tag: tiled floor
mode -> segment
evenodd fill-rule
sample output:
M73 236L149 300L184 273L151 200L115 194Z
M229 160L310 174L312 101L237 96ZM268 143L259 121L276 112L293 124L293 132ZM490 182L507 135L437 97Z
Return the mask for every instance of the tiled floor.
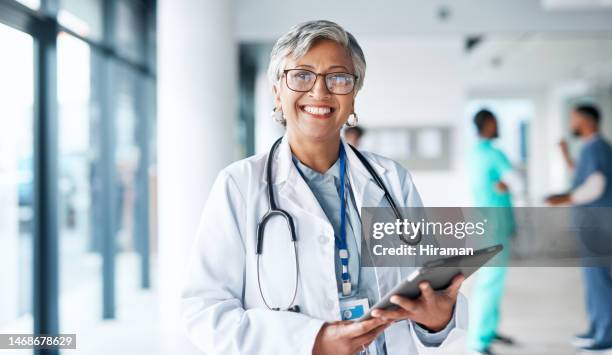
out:
M507 292L503 302L501 332L515 338L519 344L515 347L495 347L496 354L551 355L576 354L568 341L574 333L584 330L586 322L584 314L583 293L580 268L526 268L514 267L509 269ZM77 336L78 350L65 351L61 354L112 355L137 355L142 354L153 355L198 354L197 350L188 342L180 325L162 328L158 312L158 302L156 294L152 292L138 292L132 295L130 304L125 304L118 310L118 320L99 322L88 331L81 331ZM456 346L443 353L456 355L462 352L461 347ZM466 282L463 292L469 297L472 279ZM175 331L163 331L169 328Z
M507 291L503 304L501 331L515 338L518 342L517 347L495 347L496 353L502 354L543 355L552 355L575 354L573 347L568 342L572 335L583 330L586 323L584 313L582 281L579 268L529 268L513 267L509 269ZM155 308L155 296L148 294L142 294L134 306L122 312L120 321L106 323L100 326L99 335L90 341L85 335L81 336L80 342L84 354L188 354L194 353L194 349L186 342L179 329L176 334L162 334L156 326L155 313L150 311ZM471 282L466 282L464 293L469 297Z
M586 321L583 300L583 290L580 268L533 268L511 267L508 272L508 282L502 308L502 319L499 331L505 335L511 336L518 342L517 346L512 347L494 346L495 354L550 355L576 354L575 349L570 345L569 341L573 335L586 329ZM466 281L465 292L468 296L472 280Z

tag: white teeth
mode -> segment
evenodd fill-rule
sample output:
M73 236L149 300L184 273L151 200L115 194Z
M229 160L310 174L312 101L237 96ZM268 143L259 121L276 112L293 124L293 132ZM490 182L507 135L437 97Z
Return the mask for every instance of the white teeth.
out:
M308 106L304 106L304 111L305 111L312 114L319 115L325 115L331 112L331 108L329 107L318 107Z

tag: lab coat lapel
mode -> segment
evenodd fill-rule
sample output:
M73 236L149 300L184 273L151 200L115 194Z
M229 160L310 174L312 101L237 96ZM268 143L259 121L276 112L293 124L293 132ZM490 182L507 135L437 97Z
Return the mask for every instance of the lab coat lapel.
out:
M307 184L294 166L291 170L288 177L280 191L280 196L293 205L295 208L300 210L300 214L303 212L313 216L325 223L331 225L328 219L318 201Z
M286 134L278 148L273 167L276 171L274 175L274 186L279 189L277 204L278 202L280 209L287 202L291 204L295 209L299 210L295 215L303 215L304 212L315 217L325 223L331 225L316 198L302 177L299 173L292 160L292 153L288 141Z
M359 214L361 216L361 209L364 207L376 207L380 206L384 196L384 192L374 181L370 174L349 145L345 142L343 142L348 160L349 179L353 190ZM385 174L385 169L371 161L370 163L381 177Z

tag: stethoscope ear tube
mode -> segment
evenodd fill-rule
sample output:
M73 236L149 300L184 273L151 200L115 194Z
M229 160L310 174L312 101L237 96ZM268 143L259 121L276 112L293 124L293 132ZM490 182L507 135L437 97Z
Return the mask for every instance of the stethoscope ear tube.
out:
M261 255L263 251L263 241L265 229L265 225L267 221L270 216L270 212L267 212L257 226L257 238L256 253L257 255Z
M273 189L272 178L272 165L277 147L279 146L282 141L282 137L280 137L273 145L270 150L267 160L266 173L266 178L267 188L269 207L269 212L277 210L277 206L275 201L275 197Z
M383 190L385 198L389 204L394 214L397 219L401 220L402 218L400 211L386 187L379 176L371 165L363 155L359 152L357 148L349 144L350 147L355 154L364 166L374 180L377 185ZM422 238L422 234L419 232L418 236L413 240L407 240L404 236L400 236L400 239L405 243L410 245L414 245L419 244Z

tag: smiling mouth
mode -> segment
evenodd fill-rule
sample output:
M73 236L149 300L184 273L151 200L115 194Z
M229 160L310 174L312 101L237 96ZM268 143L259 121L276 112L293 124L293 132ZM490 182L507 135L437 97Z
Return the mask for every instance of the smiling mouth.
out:
M301 111L313 117L318 118L325 119L323 118L328 118L334 113L335 109L331 107L327 106L319 106L303 105L299 106L299 107Z

